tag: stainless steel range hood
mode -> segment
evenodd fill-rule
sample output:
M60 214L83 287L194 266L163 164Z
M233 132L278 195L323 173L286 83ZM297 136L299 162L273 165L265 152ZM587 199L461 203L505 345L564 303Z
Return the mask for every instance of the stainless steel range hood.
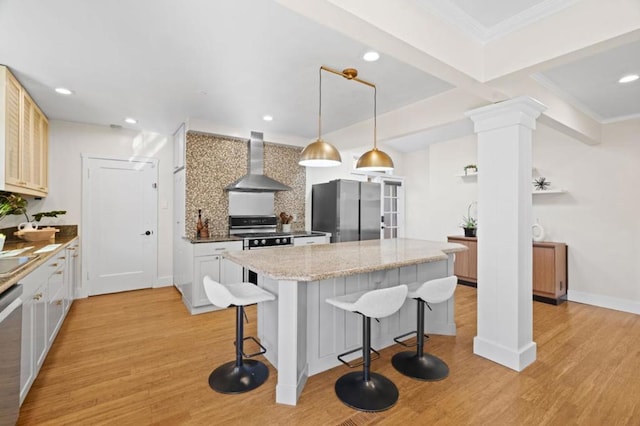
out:
M227 191L248 192L270 192L292 190L290 187L264 175L264 149L263 134L259 132L251 132L251 136L248 149L248 173L236 181L230 184L225 188Z

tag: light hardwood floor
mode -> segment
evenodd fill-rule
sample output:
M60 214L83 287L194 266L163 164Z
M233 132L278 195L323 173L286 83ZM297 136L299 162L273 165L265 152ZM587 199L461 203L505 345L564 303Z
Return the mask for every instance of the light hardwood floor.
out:
M210 390L207 380L209 373L219 364L233 359L234 309L193 316L188 315L175 288L164 288L93 297L75 302L20 412L19 425L90 425L107 424L130 425L215 425L222 424L345 425L392 424L563 425L571 424L588 425L640 424L640 316L573 303L555 306L534 302L534 339L538 346L538 361L519 373L472 354L472 340L476 332L476 289L459 285L456 292L457 337L432 335L425 349L444 359L450 365L451 375L441 382L422 382L407 378L396 372L390 364L390 356L403 349L396 345L381 351L381 358L373 362L372 369L385 375L396 383L400 392L399 402L390 410L379 413L360 413L347 407L336 399L333 388L335 380L349 369L344 366L310 377L296 407L274 404L277 371L271 367L269 380L258 389L242 395L223 395ZM247 334L255 334L255 308L250 308Z

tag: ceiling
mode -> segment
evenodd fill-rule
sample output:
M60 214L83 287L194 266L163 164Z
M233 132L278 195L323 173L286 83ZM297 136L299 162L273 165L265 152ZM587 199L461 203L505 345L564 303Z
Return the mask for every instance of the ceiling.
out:
M360 77L377 85L377 115L390 114L462 89L476 93L495 89L491 82L470 74L452 61L443 68L445 60L431 61L431 54L407 43L400 27L393 31L375 27L370 17L344 12L355 3L347 0L300 2L261 0L152 0L88 2L81 0L0 0L0 63L7 64L50 119L124 127L170 134L187 118L225 125L230 128L264 131L266 135L286 135L304 142L316 138L318 129L319 65L340 69L357 67ZM516 79L531 79L600 124L640 116L640 83L621 86L616 81L623 73L640 72L640 41L631 39L610 49L597 49L587 54L557 56L542 65L525 67L512 74ZM566 11L579 0L401 0L408 7L417 7L413 14L418 19L438 19L469 40L471 48L483 49ZM374 91L370 88L328 73L322 73L322 133L333 132L372 118ZM439 137L422 137L414 130L381 131L384 140L392 144L410 132L414 141L401 150L416 149ZM340 13L328 18L326 14L299 13L298 7L322 7L329 11L340 9ZM366 63L361 56L370 49L381 51L380 61ZM459 123L467 106L461 105L458 117L447 125L470 129L468 122ZM55 87L67 87L75 93L69 97L54 93ZM126 116L139 120L134 126L123 122ZM274 116L273 122L262 121L265 114ZM363 24L362 36L351 35Z

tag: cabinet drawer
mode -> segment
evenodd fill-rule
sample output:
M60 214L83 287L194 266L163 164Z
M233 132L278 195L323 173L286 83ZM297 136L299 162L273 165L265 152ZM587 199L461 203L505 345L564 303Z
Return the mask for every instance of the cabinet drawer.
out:
M317 236L313 237L295 237L294 240L294 246L310 245L317 244L323 244L327 243L327 238L324 236Z
M234 242L214 243L200 243L194 244L194 255L199 256L218 255L226 251L242 251L242 241L232 241Z

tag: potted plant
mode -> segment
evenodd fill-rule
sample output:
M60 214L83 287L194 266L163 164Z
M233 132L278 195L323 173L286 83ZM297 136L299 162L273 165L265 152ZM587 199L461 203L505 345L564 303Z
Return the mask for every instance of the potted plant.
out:
M472 216L470 210L473 203L471 203L468 208L467 216L463 216L463 221L460 225L464 230L465 237L476 237L477 225L477 219Z
M26 211L28 202L18 194L4 192L0 192L0 220L7 215L24 215L27 221L20 224L18 227L19 232L26 230L30 231L39 229L37 223L44 217L56 217L65 214L66 211L57 210L45 212L40 212L33 215L33 220L30 219ZM22 234L16 234L20 236Z

